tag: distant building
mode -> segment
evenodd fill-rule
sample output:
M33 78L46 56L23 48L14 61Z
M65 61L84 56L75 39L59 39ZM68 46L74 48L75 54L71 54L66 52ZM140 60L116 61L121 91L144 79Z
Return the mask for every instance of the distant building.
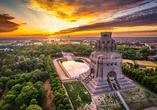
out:
M139 51L137 52L136 53L136 54L140 54L140 51Z
M15 46L24 46L24 44L20 43L19 43Z
M10 45L13 43L2 43L1 46L5 46Z
M31 42L31 40L26 40L25 43L27 43Z
M13 51L13 49L5 48L5 49L2 50L6 51Z
M153 59L157 58L157 54L154 56L148 56L148 59Z
M89 46L91 44L89 42L85 42L82 44Z
M48 41L50 42L46 42L46 44L52 44L52 42Z
M34 45L43 45L42 42L34 42Z
M57 42L60 41L60 39L56 39L58 38L55 39L53 40Z
M71 44L80 44L80 42L71 42Z
M64 42L60 41L56 43L60 44L58 45L65 44L71 44L71 42L69 41Z

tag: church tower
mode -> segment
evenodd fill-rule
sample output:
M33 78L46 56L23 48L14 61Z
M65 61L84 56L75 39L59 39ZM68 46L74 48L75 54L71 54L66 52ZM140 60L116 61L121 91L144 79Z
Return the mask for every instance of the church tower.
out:
M108 93L116 91L120 91L132 89L136 87L135 85L134 85L126 79L125 78L122 74L122 60L121 55L117 53L117 45L115 41L111 37L112 33L110 32L102 32L101 35L100 39L95 43L95 51L91 53L90 58L91 62L90 63L90 69L86 72L79 75L79 78L85 86L90 93L91 95L102 94Z

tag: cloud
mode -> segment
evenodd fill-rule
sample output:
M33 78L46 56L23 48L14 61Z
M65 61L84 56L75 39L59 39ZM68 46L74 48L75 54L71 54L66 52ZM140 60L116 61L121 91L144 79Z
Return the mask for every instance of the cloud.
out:
M0 14L0 33L3 32L13 32L11 31L17 30L20 25L16 23L9 21L13 19L16 19L8 14Z
M155 0L26 0L27 2L27 7L34 10L41 11L45 11L52 12L55 17L59 18L64 20L73 22L79 20L77 19L91 18L100 17L115 13L121 11L137 7L147 4Z
M157 6L152 8L151 8L136 12L125 16L119 17L111 21L107 22L94 23L94 24L85 25L73 28L71 28L59 31L60 32L55 32L53 35L67 34L70 33L82 31L97 30L107 30L120 27L126 27L143 26L148 26L157 25Z

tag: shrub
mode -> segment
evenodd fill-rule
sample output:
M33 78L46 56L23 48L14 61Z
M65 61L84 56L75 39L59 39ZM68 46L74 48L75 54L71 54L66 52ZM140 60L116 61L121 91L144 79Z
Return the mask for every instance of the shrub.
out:
M15 90L16 91L21 91L22 86L19 84L14 85L11 89L11 91Z
M26 80L23 78L21 78L17 80L16 79L17 83L21 84Z
M0 87L0 97L2 95L3 91Z
M1 77L0 79L0 83L1 82L5 85L9 80L9 78L7 77Z
M11 89L16 83L16 81L14 80L9 80L6 85L7 85L8 89Z
M25 109L28 110L42 110L42 108L40 106L36 105L30 105L30 106Z
M5 86L4 85L1 81L0 84L0 88L3 89L4 89Z
M59 104L59 107L58 105L57 110L63 110L64 109L64 105L63 104Z
M5 71L5 75L8 76L12 75L13 73L10 69L6 69Z
M14 102L14 101L16 97L16 95L7 95L4 97L4 101L9 102L9 103Z
M10 75L12 76L9 78L16 80L20 78L20 75L16 75L18 74L14 75Z
M15 101L18 106L19 106L23 104L29 105L31 99L35 98L35 99L39 96L38 91L37 89L32 86L24 86L26 87L22 87L24 88L22 89L20 94L18 96Z
M38 104L38 101L37 100L33 98L30 102L30 105L34 104Z
M26 110L27 106L28 105L22 104L24 105L20 106L20 110Z

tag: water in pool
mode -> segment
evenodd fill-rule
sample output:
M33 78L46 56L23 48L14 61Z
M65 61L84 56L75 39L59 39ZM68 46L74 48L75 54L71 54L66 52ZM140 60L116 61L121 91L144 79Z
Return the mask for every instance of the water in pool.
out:
M62 63L62 64L71 76L72 77L78 77L79 75L80 74L87 71L88 69L89 71L89 65L88 67L85 63L76 61L65 61L63 62Z

